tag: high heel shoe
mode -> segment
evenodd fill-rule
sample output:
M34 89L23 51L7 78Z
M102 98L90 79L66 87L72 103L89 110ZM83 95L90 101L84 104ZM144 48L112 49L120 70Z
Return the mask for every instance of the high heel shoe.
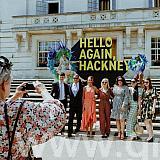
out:
M90 133L91 132L87 131L87 137L90 137Z
M153 137L148 140L147 141L147 142L151 143L149 142L153 142Z
M124 140L125 136L124 138L124 132L122 132L121 135L120 140Z
M121 132L118 132L117 138L121 139Z

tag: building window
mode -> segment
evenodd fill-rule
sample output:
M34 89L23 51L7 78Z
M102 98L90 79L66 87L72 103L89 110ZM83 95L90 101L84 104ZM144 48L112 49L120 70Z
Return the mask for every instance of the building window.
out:
M99 3L99 10L110 10L110 0L100 0Z
M48 14L60 13L59 12L59 2L55 2L57 3L48 3Z
M153 37L155 38L151 38L151 66L160 66L160 37Z
M50 48L55 49L58 47L59 43L58 41L49 41L45 42L47 41L43 42L44 41L38 43L38 67L47 67L47 55L50 49Z
M160 0L154 0L154 7L160 7Z

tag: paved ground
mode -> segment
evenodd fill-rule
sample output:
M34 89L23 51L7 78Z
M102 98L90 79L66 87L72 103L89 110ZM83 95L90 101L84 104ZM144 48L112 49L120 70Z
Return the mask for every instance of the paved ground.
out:
M107 139L102 139L100 135L97 135L92 138L88 138L85 134L81 134L79 135L71 138L67 138L67 136L61 137L62 136L57 136L53 138L46 143L33 147L34 154L39 157L40 156L45 160L107 160L160 160L160 137L158 134L155 138L154 143L149 143L145 142L145 136L142 137L142 141L121 141L117 139L112 135Z

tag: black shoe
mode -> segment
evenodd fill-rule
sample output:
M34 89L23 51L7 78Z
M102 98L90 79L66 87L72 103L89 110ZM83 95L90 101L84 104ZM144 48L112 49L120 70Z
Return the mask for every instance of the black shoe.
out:
M79 129L75 129L74 132L75 135L78 131L79 132L81 131Z
M106 133L106 137L108 138L110 134L108 133Z
M142 138L138 136L137 135L136 140L142 140Z
M108 138L104 135L100 136L103 138Z
M146 142L150 142L148 143L153 142L153 137Z
M68 136L69 138L72 137L72 134L69 133Z

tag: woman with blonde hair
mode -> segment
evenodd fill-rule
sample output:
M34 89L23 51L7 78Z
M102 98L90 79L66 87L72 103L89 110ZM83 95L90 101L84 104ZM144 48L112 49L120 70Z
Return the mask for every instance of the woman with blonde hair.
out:
M11 81L11 64L7 58L1 56L0 59L0 141L1 139L0 148L0 159L2 160L7 159L12 160L10 159L17 160L30 158L29 153L31 146L46 142L58 133L59 133L64 126L66 117L64 107L62 103L51 96L43 84L37 81L33 84L37 93L38 93L43 97L44 101L41 103L36 104L32 102L20 99L26 91L27 84L23 83L17 87L16 91L11 98L9 98L7 102L5 101L7 97L9 97L10 93Z
M99 111L100 125L100 129L102 136L102 138L107 138L109 136L110 132L110 117L111 111L110 98L114 96L112 90L111 91L109 84L109 80L107 78L103 78L105 79L102 79L101 84L101 88L99 90L99 100L100 98L99 107Z

